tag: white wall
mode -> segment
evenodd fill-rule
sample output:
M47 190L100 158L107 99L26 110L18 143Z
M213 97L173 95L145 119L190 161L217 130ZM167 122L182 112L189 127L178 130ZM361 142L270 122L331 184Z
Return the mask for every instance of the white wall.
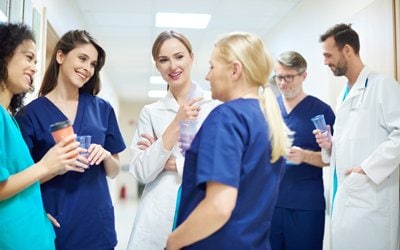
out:
M361 45L360 54L365 63L375 70L394 75L393 42L393 28L391 6L391 0L339 0L335 1L321 0L303 0L293 11L288 17L283 20L268 34L264 38L267 46L273 55L275 56L287 50L295 50L302 54L306 59L308 63L308 77L304 84L304 88L307 93L314 95L335 107L336 102L336 98L340 90L346 82L345 77L334 77L328 67L323 65L323 59L319 40L319 36L336 23L352 23L355 30L359 33Z
M60 37L64 34L70 30L77 29L85 29L85 22L82 17L80 10L76 6L74 1L40 0L26 0L32 2L33 6L34 7L41 11L45 8L45 13L47 20L52 26L59 37ZM119 100L115 92L112 80L108 78L107 73L104 69L101 72L102 88L99 96L105 99L110 102L113 106L117 114L119 114ZM37 79L35 84L37 91L40 87L41 79ZM32 96L27 100L30 100L37 96ZM101 44L101 40L97 42Z
M127 150L126 150L120 154L120 160L121 164L125 170L128 168L131 158L131 156L129 148L131 144L134 132L136 128L137 121L141 110L145 103L125 102L120 102L120 114L119 125L124 137L127 146ZM121 171L123 172L118 175L117 183L117 190L120 190L122 186L126 186L126 193L128 198L137 198L137 180L131 175L125 171Z

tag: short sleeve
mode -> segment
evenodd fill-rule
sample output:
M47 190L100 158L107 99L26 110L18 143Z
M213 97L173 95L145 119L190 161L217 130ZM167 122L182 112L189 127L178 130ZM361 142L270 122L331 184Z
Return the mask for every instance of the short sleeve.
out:
M5 157L6 157L4 153L4 147L3 149L1 144L0 147L0 182L2 182L8 179L9 175L10 175L5 163Z
M1 120L0 125L0 169L0 182L2 182L8 179L9 175L10 175L8 170L6 166L6 162L5 145L5 125L6 121L5 121L3 116L3 112L1 109L0 120Z
M110 104L110 110L108 120L108 128L106 133L105 148L111 152L111 154L115 154L120 152L124 150L126 147L122 136L119 128L114 110Z
M197 186L205 182L213 181L238 188L240 179L240 174L242 157L244 153L244 139L246 136L245 130L237 114L230 108L225 107L215 109L205 121L200 131L199 142L199 149L197 160Z

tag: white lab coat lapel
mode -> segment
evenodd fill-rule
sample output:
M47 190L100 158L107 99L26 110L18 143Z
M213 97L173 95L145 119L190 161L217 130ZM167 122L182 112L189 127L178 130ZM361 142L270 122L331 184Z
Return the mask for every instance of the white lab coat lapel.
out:
M365 83L369 73L370 73L370 68L364 67L352 88L345 99L344 101L343 98L346 87L344 87L339 96L337 100L336 114L336 118L334 126L334 130L342 130L349 120L350 111L357 106L360 101L364 91L365 87ZM341 140L339 139L335 134L335 140Z
M158 102L155 104L155 108L159 109L160 110L170 110L176 112L179 110L179 105L174 97L170 91L168 91L166 96Z
M337 100L337 107L336 109L338 114L344 107L348 105L352 106L356 103L354 103L354 99L355 99L363 93L365 88L365 83L369 73L370 73L370 69L368 67L364 67L360 73L358 78L345 99L344 101L343 98L346 87L344 87L339 96Z

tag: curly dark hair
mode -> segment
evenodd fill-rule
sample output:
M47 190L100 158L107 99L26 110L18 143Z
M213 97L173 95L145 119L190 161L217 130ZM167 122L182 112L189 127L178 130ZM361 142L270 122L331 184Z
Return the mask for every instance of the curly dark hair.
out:
M7 66L10 60L14 54L17 47L21 44L27 40L35 41L34 36L31 30L27 25L19 23L0 23L0 88L3 89L7 88L6 83L8 76ZM19 110L23 107L23 99L26 93L20 93L22 94L17 94L12 97L9 108L10 111L13 115Z
M52 55L51 60L45 72L41 87L39 91L39 96L44 96L55 88L57 84L57 80L60 66L56 59L57 51L61 50L65 54L67 54L78 46L84 44L92 44L96 49L98 53L97 63L95 69L94 74L84 86L80 88L79 92L82 93L82 92L94 95L97 95L100 91L101 88L100 83L100 77L99 73L105 63L106 54L103 49L90 34L90 33L84 30L71 30L63 35L57 43L53 51Z

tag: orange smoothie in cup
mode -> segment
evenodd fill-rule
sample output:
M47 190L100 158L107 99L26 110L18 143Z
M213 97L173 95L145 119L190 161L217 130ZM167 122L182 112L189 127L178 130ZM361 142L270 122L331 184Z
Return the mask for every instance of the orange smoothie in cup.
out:
M50 125L49 129L52 135L54 140L56 143L60 142L63 138L72 134L74 134L74 129L73 131L72 123L68 120L65 121L57 122ZM77 153L76 155L71 158L75 158L79 155Z
M53 137L55 142L57 143L63 139L65 137L69 135L74 134L73 128L71 122L68 120L65 121L57 122L50 125L49 129Z

